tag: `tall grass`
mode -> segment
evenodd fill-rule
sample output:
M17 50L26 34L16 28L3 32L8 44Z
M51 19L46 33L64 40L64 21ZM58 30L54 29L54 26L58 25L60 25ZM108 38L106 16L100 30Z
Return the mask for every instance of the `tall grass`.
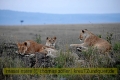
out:
M39 34L40 35L36 34L35 42L36 41L38 43L42 43L41 39L41 35Z
M0 59L0 74L1 80L105 80L109 79L112 80L116 80L120 79L119 73L118 75L84 75L78 74L80 75L70 74L64 74L46 75L36 75L38 74L32 75L3 75L2 73L2 69L5 68L23 68L30 67L29 60L29 58L25 58L20 56L14 52L18 49L12 48L6 48L6 45L2 44L1 45L0 50L1 54ZM88 51L85 51L79 52L77 53L84 55L82 56L81 57L84 57L84 63L79 63L79 61L76 65L76 57L75 57L72 55L76 53L73 53L67 46L66 49L62 51L62 50L57 53L61 55L60 56L52 60L54 63L56 65L52 67L55 68L76 68L74 67L81 68L93 68L110 67L115 67L119 69L120 69L120 64L116 64L111 61L107 56L107 55L102 54L98 53L96 49L89 48ZM110 33L107 33L106 38L106 40L112 44L113 45L113 49L112 54L113 52L114 56L113 58L117 61L120 61L120 42L112 43L113 37L114 34ZM41 43L41 37L40 35L36 35L36 37L35 41L39 43ZM99 37L102 37L102 35L99 35ZM78 58L82 59L80 57ZM41 66L38 67L41 68ZM9 46L8 44L7 46Z

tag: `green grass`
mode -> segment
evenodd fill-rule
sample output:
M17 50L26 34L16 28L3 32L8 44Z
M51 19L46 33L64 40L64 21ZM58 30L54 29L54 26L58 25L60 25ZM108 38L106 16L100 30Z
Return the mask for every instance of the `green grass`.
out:
M120 51L120 42L116 42L113 46L113 50L116 51Z
M42 43L41 39L41 35L39 34L40 35L36 34L35 42L36 41L38 43Z

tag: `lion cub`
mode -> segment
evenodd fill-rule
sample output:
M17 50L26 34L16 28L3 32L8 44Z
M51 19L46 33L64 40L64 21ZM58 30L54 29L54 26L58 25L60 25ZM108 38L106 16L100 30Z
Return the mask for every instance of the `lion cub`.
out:
M46 40L46 46L49 46L55 48L56 40L58 38L54 37L53 38L47 37Z
M49 48L45 46L44 46L41 51L41 52L46 53L46 56L48 56L52 58L55 58L59 56L57 55L59 55L57 50L53 48Z
M44 48L42 47L46 46L42 44L38 44L37 42L31 40L27 40L27 41L21 43L17 43L18 49L18 53L22 54L20 55L29 54L35 54L35 52L41 52L42 50L42 53ZM47 46L45 47L49 48L51 47ZM45 51L44 53L46 54Z

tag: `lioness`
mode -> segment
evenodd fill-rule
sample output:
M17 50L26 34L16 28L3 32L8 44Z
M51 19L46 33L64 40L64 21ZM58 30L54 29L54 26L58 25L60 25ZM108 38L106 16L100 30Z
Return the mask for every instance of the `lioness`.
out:
M42 52L45 50L43 50L44 48L43 49L44 46L50 48L49 46L46 46L42 44L38 44L37 42L31 40L27 40L27 41L21 43L17 43L18 49L18 53L22 54L20 55L29 54L35 54L35 52L41 52L47 54L46 52Z
M53 38L47 37L46 40L46 46L49 46L55 48L56 40L58 38L54 37Z
M86 29L85 30L81 30L80 33L80 34L79 38L81 42L82 40L85 41L81 44L70 44L70 46L79 47L83 48L87 50L89 48L87 47L92 47L97 49L100 53L107 53L107 54L110 59L110 56L108 54L111 49L111 44L107 41L103 39L98 37L98 36L95 35L91 32Z

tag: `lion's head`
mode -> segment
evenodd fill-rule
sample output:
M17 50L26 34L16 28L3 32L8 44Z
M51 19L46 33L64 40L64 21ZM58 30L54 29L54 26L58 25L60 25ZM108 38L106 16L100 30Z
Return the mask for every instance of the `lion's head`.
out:
M57 53L58 51L56 49L45 46L43 46L40 52L44 53L44 55L45 53L47 57L48 56L52 58L53 58L57 57Z
M87 29L82 30L80 32L80 36L79 37L80 41L85 40L89 35L90 34Z
M30 44L27 42L23 42L21 43L17 43L18 48L18 52L19 54L24 55L27 51L29 47Z
M46 46L55 47L56 39L58 38L54 37L53 38L47 37L46 40Z

